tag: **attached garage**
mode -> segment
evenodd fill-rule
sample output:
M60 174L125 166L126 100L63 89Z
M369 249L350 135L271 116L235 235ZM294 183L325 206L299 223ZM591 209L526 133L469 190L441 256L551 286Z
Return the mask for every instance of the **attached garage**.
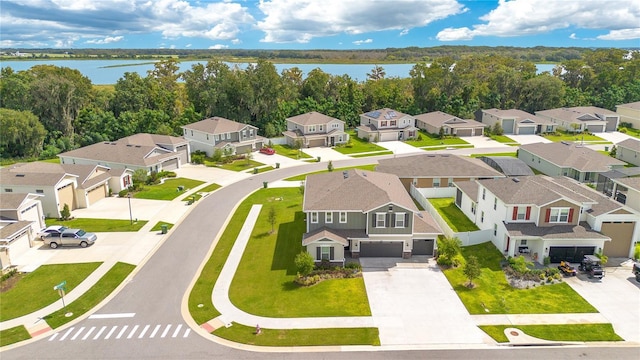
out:
M380 133L380 137L379 140L380 142L385 141L397 141L399 136L397 132L383 132L385 133Z
M617 130L618 122L618 118L616 117L608 117L606 121L607 122L606 127L606 131L610 132L611 131L615 131Z
M59 209L63 209L64 204L68 204L71 211L72 210L76 209L76 203L74 200L74 190L73 185L74 184L70 183L66 185L57 189L59 202Z
M593 255L595 252L595 246L582 247L576 246L551 246L549 252L549 254L551 263L559 263L560 261L579 262L581 261L584 255Z
M249 151L253 151L252 147L250 144L248 145L237 146L235 149L235 153L238 155L243 155L245 154Z
M413 243L412 255L433 255L434 251L434 240L432 239L415 239L414 238Z
M605 242L603 254L609 257L629 257L631 249L633 234L636 222L602 222L601 232L612 239L610 242Z
M360 241L360 257L396 257L401 258L403 249L403 241Z
M89 190L87 193L87 197L88 201L87 207L93 204L106 197L108 192L106 183L102 185L97 187Z
M513 134L514 130L514 126L515 120L513 119L505 119L502 121L502 125L503 131L505 134Z
M473 129L458 129L456 130L456 134L458 137L469 136L473 136Z
M604 132L605 126L604 124L600 125L589 125L587 126L587 130L592 133L595 133Z
M308 147L321 147L325 145L325 140L323 139L310 139L309 142Z
M162 162L162 170L165 171L169 171L173 170L178 169L178 159L176 158Z
M185 164L188 163L188 146L186 145L181 145L183 146L179 146L176 148L176 152L180 155L180 159L181 163Z
M518 134L521 135L534 135L535 133L535 126L528 126L524 127L519 127L518 130Z

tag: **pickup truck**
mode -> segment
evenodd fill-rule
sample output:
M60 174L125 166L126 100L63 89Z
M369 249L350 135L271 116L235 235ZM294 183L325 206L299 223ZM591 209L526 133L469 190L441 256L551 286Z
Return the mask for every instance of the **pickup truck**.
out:
M79 229L65 229L62 233L58 234L49 234L43 237L44 243L54 249L60 246L79 246L84 248L88 246L93 244L97 239L97 235L93 233L88 233L83 230Z

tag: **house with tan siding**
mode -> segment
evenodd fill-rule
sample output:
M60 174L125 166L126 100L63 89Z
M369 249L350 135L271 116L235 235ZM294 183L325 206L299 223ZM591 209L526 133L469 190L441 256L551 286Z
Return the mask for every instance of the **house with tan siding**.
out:
M627 123L631 124L634 129L640 129L640 101L635 102L624 104L616 105L616 112L620 117L620 123Z
M477 121L468 119L462 119L452 115L439 111L415 115L416 123L417 128L427 131L428 133L438 135L442 127L443 133L448 136L456 136L460 137L465 136L483 136L485 125Z
M492 128L496 123L500 124L505 134L523 135L527 134L529 135L553 132L556 130L556 125L551 121L541 117L516 109L512 109L504 110L492 108L493 109L481 110L479 119L487 128Z
M298 140L304 148L326 146L333 146L345 143L349 141L349 135L344 131L345 127L344 121L316 112L309 112L303 114L291 117L286 119L287 125L287 130L283 132L288 145L293 147Z
M591 106L580 107L560 108L539 111L535 112L537 116L549 120L557 125L558 127L570 132L580 132L587 131L592 133L616 131L620 120L620 115L609 110Z

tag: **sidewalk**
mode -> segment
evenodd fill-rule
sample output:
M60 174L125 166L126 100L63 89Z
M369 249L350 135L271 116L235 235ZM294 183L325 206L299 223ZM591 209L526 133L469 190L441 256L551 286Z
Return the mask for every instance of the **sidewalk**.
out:
M484 315L471 315L477 326L486 325L539 325L562 324L598 324L611 322L605 316L600 313L568 313L564 314L506 314Z

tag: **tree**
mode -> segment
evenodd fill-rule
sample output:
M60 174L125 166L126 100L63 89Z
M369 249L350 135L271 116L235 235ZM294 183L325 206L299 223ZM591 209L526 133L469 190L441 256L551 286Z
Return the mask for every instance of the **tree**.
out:
M44 126L40 123L35 115L28 111L19 111L7 109L0 109L0 153L2 157L9 158L16 157L20 158L27 157L37 157L42 150L46 133Z
M313 271L315 264L314 259L308 252L304 251L296 255L294 262L298 273L303 276L309 275Z
M61 217L59 218L63 221L64 221L68 220L71 216L69 205L66 203L65 203L62 210L61 209L60 215Z
M132 177L134 187L142 187L146 182L148 178L148 174L146 170L147 169L136 169L133 174Z
M444 139L445 136L444 127L440 127L438 136L439 136L440 139Z
M609 155L610 155L610 156L615 158L617 155L617 149L616 145L613 145L611 148Z
M334 169L334 167L331 160L330 159L327 166L327 170L330 172L332 172Z
M367 78L370 80L376 81L384 78L386 74L382 66L375 65L371 72L372 73L367 73Z
M477 257L471 254L466 260L463 270L464 275L466 276L469 281L467 287L472 288L473 286L473 280L477 278L481 275L481 271Z
M455 237L441 237L443 238L438 238L437 243L438 258L437 259L438 264L449 266L454 264L454 258L460 253L462 244L459 238Z
M500 123L501 122L496 122L492 128L491 132L492 132L493 135L503 135L504 131Z
M274 231L274 226L277 220L277 213L275 209L275 207L271 206L269 210L268 217L267 219L271 226L271 233L275 232Z

